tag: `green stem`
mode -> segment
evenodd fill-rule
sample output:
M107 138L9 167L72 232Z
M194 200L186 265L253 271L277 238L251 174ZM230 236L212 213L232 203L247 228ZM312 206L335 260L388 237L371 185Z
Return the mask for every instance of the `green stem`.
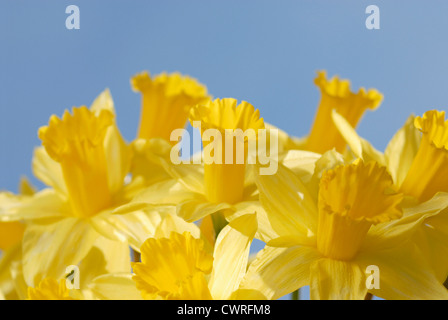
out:
M211 215L212 220L215 233L215 240L218 236L218 235L220 232L228 223L224 216L224 214L220 212L216 212Z
M292 292L291 296L291 300L300 300L300 289L295 290L294 292Z

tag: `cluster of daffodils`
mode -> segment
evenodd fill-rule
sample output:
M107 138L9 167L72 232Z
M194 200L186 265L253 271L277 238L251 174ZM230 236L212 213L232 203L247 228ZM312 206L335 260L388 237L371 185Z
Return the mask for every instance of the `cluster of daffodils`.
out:
M329 80L322 70L314 80L322 95L311 130L306 137L294 137L267 123L250 103L229 98L212 98L203 84L188 76L164 73L152 78L146 71L131 78L131 87L142 96L141 115L136 138L130 143L123 138L117 125L114 102L108 89L101 93L90 106L73 107L61 116L54 115L37 132L42 144L35 149L32 163L33 173L46 187L39 191L26 179L21 180L19 195L6 191L0 193L0 299L175 299L179 300L232 299L278 299L309 285L311 299L368 299L375 296L385 299L448 299L448 291L444 285L448 275L448 124L444 111L430 110L419 116L412 115L391 139L383 153L356 133L356 126L367 109L374 110L381 104L383 96L374 89L353 92L348 81L334 77ZM179 146L187 142L180 132L189 122L202 138L202 151L192 155L183 153ZM256 253L250 247L256 238L265 247ZM273 170L266 171L267 157ZM368 270L378 272L373 279Z

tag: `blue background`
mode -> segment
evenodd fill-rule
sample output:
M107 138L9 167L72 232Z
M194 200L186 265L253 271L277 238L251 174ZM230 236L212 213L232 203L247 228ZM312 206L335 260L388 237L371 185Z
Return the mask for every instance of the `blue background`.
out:
M326 69L330 76L337 75L351 80L353 89L375 87L385 95L384 102L377 111L367 113L358 127L361 134L382 151L394 133L411 113L421 114L429 108L445 109L448 98L446 75L448 66L446 32L448 28L448 3L444 1L387 1L260 0L120 1L79 1L45 0L41 1L1 0L0 8L0 189L16 190L21 175L32 177L31 162L33 148L38 145L37 131L40 126L46 125L51 114L62 115L64 109L90 103L105 87L110 88L116 106L119 127L127 140L132 140L136 134L140 108L140 95L130 89L129 78L136 73L146 69L153 74L176 71L193 76L205 84L214 97L231 97L248 101L260 110L265 120L296 136L306 135L310 129L320 94L312 82L317 70ZM67 30L65 8L71 4L79 5L81 24L80 30ZM374 4L380 8L380 30L369 30L365 28L366 6ZM32 178L34 184L41 186L36 179Z

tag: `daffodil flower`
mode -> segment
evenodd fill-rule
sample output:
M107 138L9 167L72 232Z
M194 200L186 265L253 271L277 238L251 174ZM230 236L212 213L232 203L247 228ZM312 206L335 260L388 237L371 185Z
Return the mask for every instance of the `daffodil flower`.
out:
M49 187L26 198L8 193L0 193L0 222L27 221L22 243L23 278L30 287L47 277L58 279L62 277L67 266L76 265L87 256L98 241L106 240L105 236L119 241L109 241L107 245L101 245L107 264L116 265L110 270L123 270L123 261L129 262L129 249L126 236L126 224L122 222L125 232L113 227L107 229L104 225L110 226L114 209L128 202L139 189L135 184L125 183L125 177L128 173L131 161L131 149L121 136L115 123L115 114L111 94L106 90L95 100L90 109L86 107L74 108L72 113L66 111L61 119L56 116L50 117L49 125L39 129L39 137L42 141L43 146L35 150L33 161L34 174ZM132 222L146 220L141 223L146 225L148 220L142 213L137 213L132 216L123 217L117 215L116 219L128 219Z
M235 219L222 229L213 248L208 247L206 242L187 231L182 233L172 232L162 237L150 238L145 241L141 248L141 262L133 263L133 275L116 274L103 276L96 279L92 285L92 289L98 296L109 299L127 299L127 295L135 296L135 291L139 293L143 299L191 300L228 299L244 299L249 293L254 294L249 290L240 290L239 285L246 271L251 243L257 228L256 214L246 214Z
M13 279L11 273L11 268L12 264L20 263L21 257L21 251L22 249L21 244L25 228L25 224L21 221L14 221L10 222L0 222L0 248L1 252L0 263L0 291L5 299L18 299L19 297L16 291ZM19 189L21 199L26 199L32 196L35 192L35 188L30 183L27 178L23 177L20 182Z
M173 130L180 128L184 128L187 121L190 110L193 106L206 102L209 98L206 87L193 78L176 73L171 74L163 73L151 78L148 72L143 72L134 76L131 80L132 88L142 94L142 103L139 130L137 138L148 140L152 138L161 138L170 141L170 137Z
M383 153L374 148L366 139L361 138L345 119L334 111L333 118L335 123L347 142L355 156L368 160L374 160L386 167L393 179L395 188L400 190L405 194L407 201L402 205L410 207L429 200L439 192L448 192L448 147L448 122L445 118L445 111L430 110L421 117L410 116L403 127L392 138ZM430 242L434 254L431 258L433 268L442 280L446 279L448 268L448 259L444 258L447 254L438 254L442 251L448 253L448 247L442 239L448 232L448 228L438 216L427 220L424 232L418 236L420 245L428 248ZM444 203L441 203L440 211L448 206Z
M58 281L52 278L45 278L35 287L28 287L28 300L74 300L76 299L70 296L70 290L67 288L65 278Z
M448 193L439 193L430 200L417 206L401 209L403 195L394 191L392 178L385 169L373 161L366 163L359 159L351 164L344 164L341 156L342 162L325 160L315 167L323 169L321 173L315 172L315 176L321 175L317 197L295 173L280 164L277 175L267 176L257 176L257 185L260 191L260 201L266 210L268 225L277 236L271 239L250 265L241 287L251 289L270 299L276 299L309 284L312 299L363 299L368 292L385 299L448 299L448 293L428 263L427 252L416 244L414 235L420 232L431 217L437 217L447 223L448 215L441 210L448 202ZM373 288L369 286L366 270L370 266L376 266L380 273L380 283ZM327 161L329 169L325 169Z
M174 164L171 158L172 146L163 140L139 141L134 144L141 154L147 153L147 158L151 157L165 169L175 180L169 180L157 183L143 191L132 200L127 211L125 205L122 209L126 212L132 211L133 206L148 204L155 205L170 204L176 206L177 215L187 221L192 222L212 215L214 220L215 236L227 222L224 217L223 212L240 211L240 214L247 213L255 208L257 200L256 187L251 176L250 166L246 166L248 154L248 139L256 139L258 130L264 128L264 123L257 110L250 104L243 101L238 105L234 98L220 99L197 105L191 109L190 120L193 126L200 123L204 150L212 150L199 155L199 162ZM226 137L226 130L240 129L244 132L249 129L253 130L254 136L245 136L242 141L232 144L235 150L240 142L243 152L243 161L236 162L237 152L234 150L231 163L225 163L226 145L224 138L217 141L203 135L208 129L212 129L222 137ZM210 160L218 148L223 152L218 156L221 164Z
M142 97L141 111L139 128L136 139L132 144L134 149L134 155L132 163L131 170L133 177L142 177L147 185L157 182L169 179L170 177L159 165L154 159L154 155L160 154L160 148L164 149L164 142L175 143L170 140L172 131L185 127L187 122L190 109L198 103L204 103L210 99L206 86L191 77L175 73L170 74L164 73L151 77L149 73L145 71L135 75L131 80L131 84L134 91L141 93ZM151 148L146 148L142 149L141 145L146 143L151 144ZM164 140L159 143L158 140Z
M328 80L325 71L319 71L314 81L315 85L319 88L321 95L321 99L315 117L314 122L308 135L300 138L288 135L287 133L271 125L267 125L268 128L273 128L278 130L279 142L279 153L281 154L290 150L306 150L317 153L322 154L329 150L334 149L340 153L344 153L346 146L346 142L341 134L333 122L332 117L333 110L339 113L351 126L355 128L364 114L366 110L374 110L379 107L383 99L382 94L374 89L370 89L360 88L358 92L353 92L350 88L350 81L346 79L340 79L336 76Z

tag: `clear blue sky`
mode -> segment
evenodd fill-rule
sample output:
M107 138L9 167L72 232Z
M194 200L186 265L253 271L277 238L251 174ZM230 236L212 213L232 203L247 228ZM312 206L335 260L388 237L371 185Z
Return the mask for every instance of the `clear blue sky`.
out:
M91 103L95 96L106 87L110 88L116 104L119 125L125 137L130 140L135 136L141 97L130 89L129 78L143 69L153 73L178 71L195 77L206 84L214 97L231 97L247 100L259 109L266 120L297 136L305 135L309 130L320 95L313 82L316 70L326 69L329 74L351 79L353 88L374 87L384 93L385 99L379 110L366 115L359 127L360 133L371 140L379 149L383 149L390 138L411 112L420 114L429 108L445 109L448 99L446 73L448 66L448 42L444 40L448 25L448 2L433 0L429 6L423 1L380 1L264 0L116 1L69 1L55 0L31 1L1 0L0 5L0 176L0 189L16 190L21 174L31 176L30 164L33 147L39 144L37 129L46 124L51 114L61 115L64 109ZM82 24L80 30L67 30L65 26L65 8L71 4L79 5ZM380 30L368 30L365 26L365 7L375 3L380 9Z

